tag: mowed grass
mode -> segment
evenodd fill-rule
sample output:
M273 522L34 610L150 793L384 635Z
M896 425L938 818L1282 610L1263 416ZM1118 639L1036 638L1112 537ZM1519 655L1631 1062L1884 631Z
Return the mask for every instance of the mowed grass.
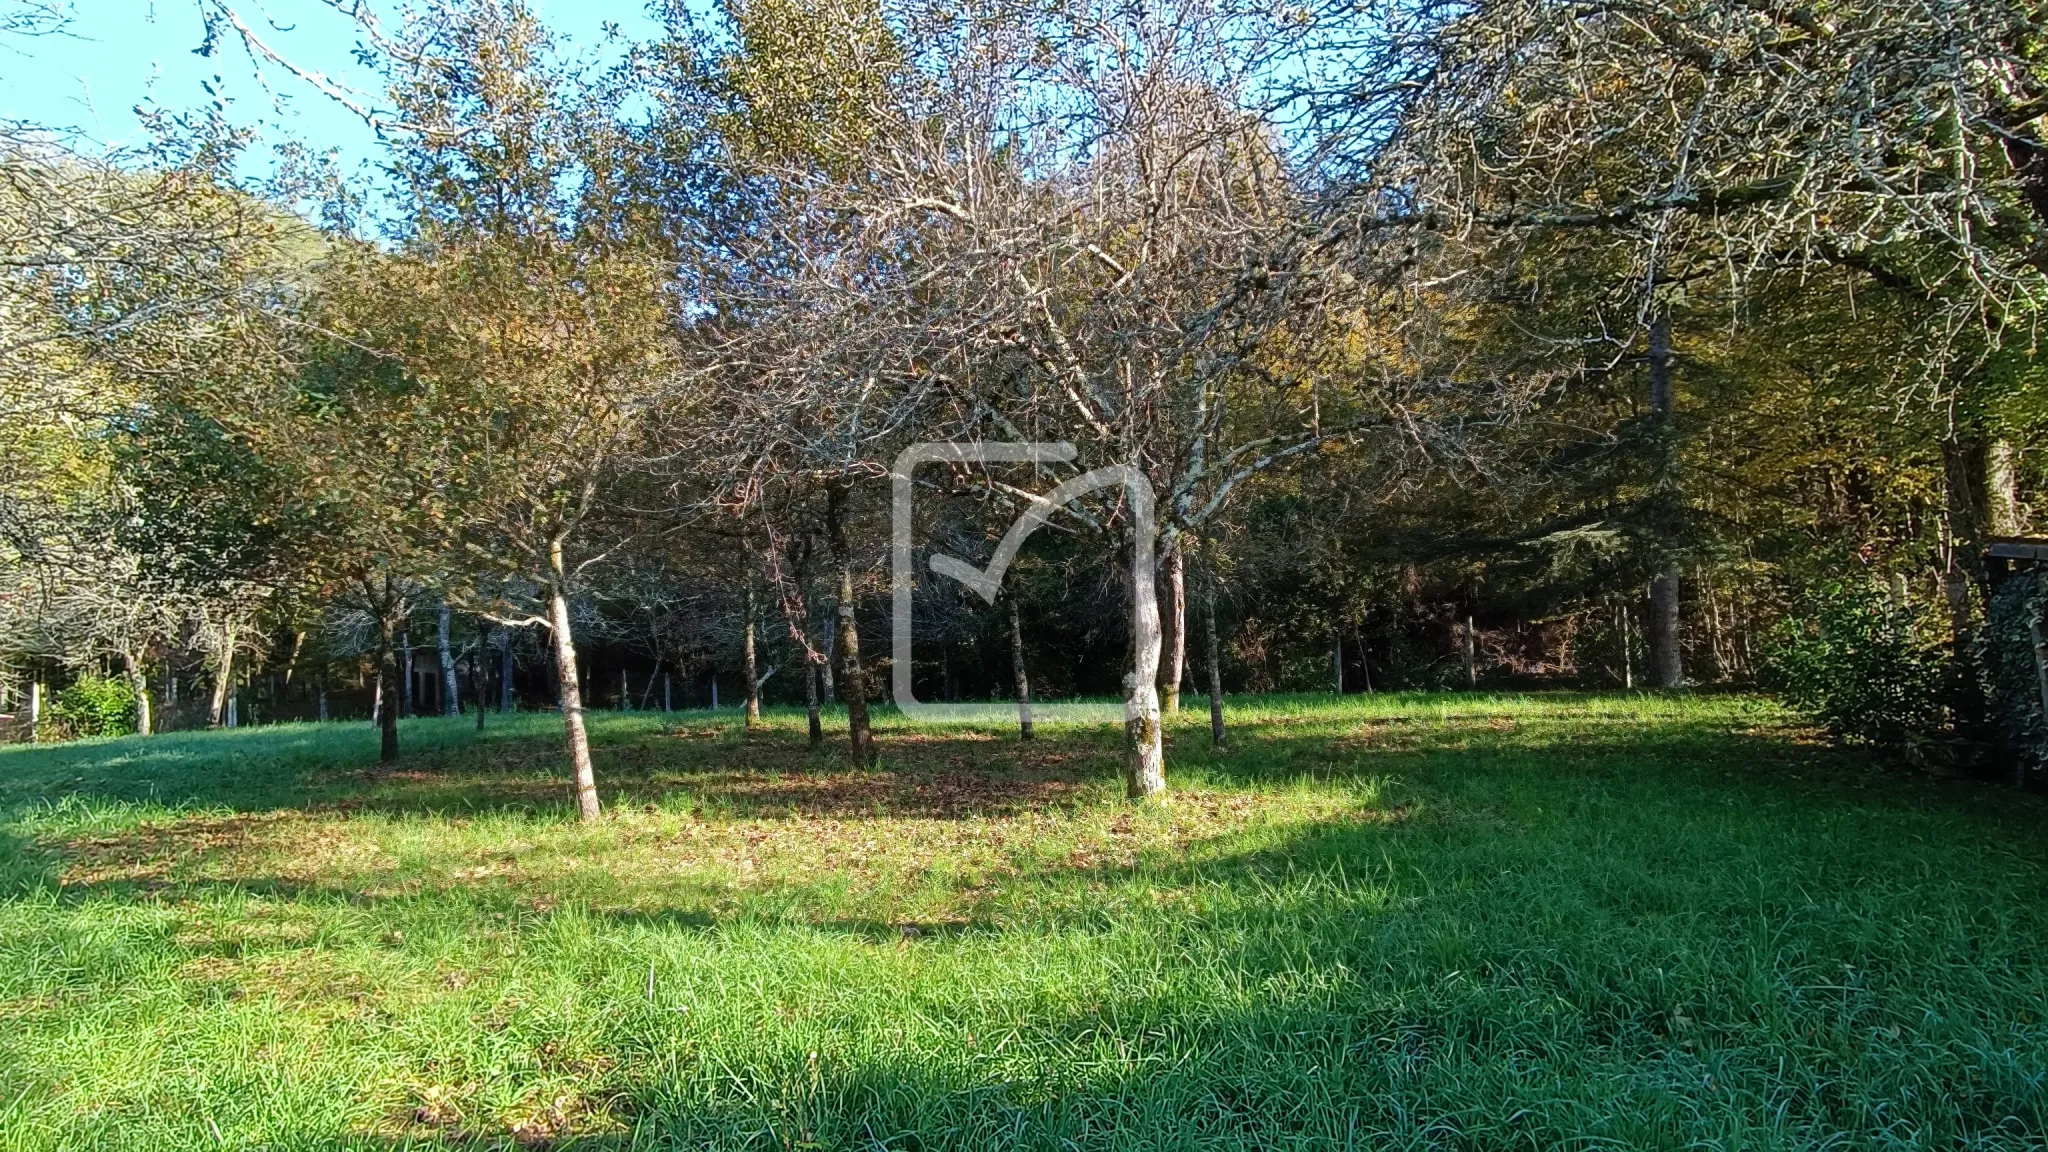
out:
M1169 802L1134 808L1119 797L1120 731L1053 727L1031 746L1000 730L918 728L885 713L873 770L806 746L799 713L744 734L732 712L595 717L605 821L586 829L570 819L556 716L406 722L404 762L380 768L368 724L297 726L0 750L0 1149L397 1148L1716 1148L2042 1148L2048 1122L2048 805L1992 787L1903 777L1815 744L1774 707L1752 698L1473 694L1253 700L1232 708L1233 747L1212 755L1199 709L1171 727Z

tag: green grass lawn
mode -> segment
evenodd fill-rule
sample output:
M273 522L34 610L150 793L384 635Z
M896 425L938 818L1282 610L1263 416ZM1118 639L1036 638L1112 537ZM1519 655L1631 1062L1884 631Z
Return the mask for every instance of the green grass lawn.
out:
M407 722L403 763L380 768L368 724L295 726L0 750L0 1149L476 1148L2043 1148L2048 1118L2048 804L1991 787L1905 778L1818 745L1757 699L1473 695L1263 699L1233 709L1233 749L1212 755L1200 711L1170 728L1170 801L1136 808L1120 800L1120 731L1053 727L1033 746L1002 732L911 727L885 714L873 771L805 747L800 713L743 734L733 712L595 717L605 821L585 829L570 818L555 716Z

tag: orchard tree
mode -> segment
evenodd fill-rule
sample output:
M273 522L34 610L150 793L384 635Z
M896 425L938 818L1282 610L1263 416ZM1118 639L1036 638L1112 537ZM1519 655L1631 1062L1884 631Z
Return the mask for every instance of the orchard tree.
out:
M367 350L349 389L351 413L372 445L381 437L392 447L380 462L357 459L388 500L410 550L440 568L437 580L458 605L511 625L539 624L551 634L578 811L593 820L600 807L582 709L571 602L585 593L590 570L608 557L637 523L615 499L642 447L645 416L670 382L674 360L665 264L633 215L622 182L631 153L613 116L621 94L554 60L547 35L520 5L480 2L435 10L413 21L384 59L406 128L393 140L394 167L409 195L413 216L397 253L360 261L331 287L329 328L348 345Z

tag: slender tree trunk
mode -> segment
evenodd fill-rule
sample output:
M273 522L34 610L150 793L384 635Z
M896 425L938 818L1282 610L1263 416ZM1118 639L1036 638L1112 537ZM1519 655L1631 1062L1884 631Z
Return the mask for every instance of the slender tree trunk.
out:
M835 647L840 659L838 675L839 686L847 708L851 748L858 763L872 763L875 755L867 706L865 676L860 664L853 575L850 567L842 566L840 572L837 639Z
M1166 790L1162 725L1157 683L1162 642L1154 573L1150 564L1139 563L1135 555L1127 565L1130 578L1132 665L1127 682L1126 717L1128 751L1126 780L1128 796L1137 800L1161 797Z
M41 735L41 722L43 687L42 681L38 678L31 682L29 701L29 721L30 743L39 743Z
M1333 656L1333 689L1335 694L1340 697L1344 694L1344 653L1341 624L1332 627Z
M825 659L821 672L823 701L828 704L837 703L836 670L838 666L837 657L837 638L836 617L828 616L821 628Z
M483 667L483 651L481 638L477 647L470 651L467 657L467 663L471 688L471 694L475 702L476 715L475 726L478 732L484 731L486 721L485 688L486 674Z
M1029 683L1022 639L1018 605L1014 592L1009 598L1008 608L1013 674L1018 705L1020 741L1032 741L1034 737Z
M1650 613L1647 626L1652 683L1661 688L1677 688L1684 682L1680 626L1680 569L1676 559L1667 559L1653 578L1650 591ZM1668 317L1660 312L1652 322L1649 340L1650 403L1659 442L1659 486L1675 500L1677 493L1675 430L1672 417L1676 406Z
M221 728L225 722L227 700L232 681L233 669L233 659L238 637L236 628L231 624L224 627L224 640L217 655L212 696L209 708L208 728Z
M399 758L398 715L394 694L386 685L395 686L395 679L399 673L400 663L393 646L394 630L386 620L380 628L376 698L377 704L376 712L380 734L380 762L393 762Z
M1951 407L1948 432L1942 439L1947 522L1946 559L1943 588L1951 619L1958 729L1973 740L1983 736L1988 702L1978 657L1978 625L1989 600L1989 578L1983 558L1987 525L1993 520L1989 507L1985 444L1962 429L1957 412Z
M582 697L568 599L559 583L550 588L550 629L555 657L562 716L570 752L575 797L580 819L594 822L601 814L583 712ZM551 557L554 573L559 580L563 573L560 544L556 542Z
M1159 679L1164 712L1177 713L1180 709L1180 694L1186 666L1186 622L1187 612L1184 550L1177 537L1167 550L1164 566L1166 602L1162 611L1163 656Z
M515 697L515 668L512 633L510 627L501 627L500 669L498 710L502 713L510 713L513 709Z
M461 709L460 695L456 668L450 642L451 612L445 603L439 607L437 626L438 653L442 678L442 711L444 716L450 717L459 716Z
M150 699L146 675L141 658L137 652L129 651L123 653L125 671L136 702L136 735L150 735L153 730Z
M820 699L824 670L822 664L813 661L807 657L804 672L806 687L807 722L809 744L814 747L823 743L823 734Z
M834 650L837 657L838 688L846 703L851 747L857 762L868 765L874 758L874 748L867 703L865 676L861 666L857 625L854 576L845 536L845 507L850 485L840 480L828 487L826 516L828 540L840 575Z
M941 648L942 672L942 697L945 702L956 702L958 697L956 672L953 657L953 642L948 626Z
M316 722L326 723L329 718L327 690L323 674L322 682L316 693Z
M1631 618L1626 602L1617 607L1617 612L1621 642L1622 669L1625 689L1633 690L1634 677L1632 655L1632 639Z
M760 685L757 662L756 641L757 593L751 578L746 588L744 601L746 615L743 628L743 654L746 697L743 725L750 730L760 724Z
M402 715L409 717L417 715L415 695L416 679L414 660L414 652L409 639L409 631L402 631L399 636L402 650L399 710Z
M1373 694L1374 690L1370 669L1370 659L1362 624L1353 626L1354 645L1361 663L1362 689L1368 695Z
M294 632L290 651L282 675L282 682L285 689L289 688L295 671L297 662L302 652L306 633L303 629ZM284 693L280 692L280 700Z
M1463 648L1464 663L1468 678L1468 687L1476 687L1476 648L1474 618L1468 614L1464 627Z
M662 687L663 713L672 712L671 678L670 674L664 673L662 677Z
M1203 584L1203 609L1207 663L1208 667L1210 727L1213 750L1225 748L1225 731L1223 705L1223 686L1220 662L1221 647L1216 614L1216 571L1213 557L1209 557L1205 569Z

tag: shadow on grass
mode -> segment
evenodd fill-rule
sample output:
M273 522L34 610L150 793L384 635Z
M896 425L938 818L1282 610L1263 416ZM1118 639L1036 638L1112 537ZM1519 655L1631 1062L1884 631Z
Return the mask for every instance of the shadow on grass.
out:
M512 809L550 816L568 811L569 796L560 730L553 713L496 716L481 735L464 719L410 719L401 724L402 760L390 766L377 763L375 733L366 723L298 724L224 732L190 732L49 746L0 748L0 812L73 799L240 811L341 808L430 813ZM1120 733L1110 728L1045 726L1037 743L1020 746L1007 731L919 728L885 708L877 711L881 771L851 769L836 734L822 749L805 744L796 714L771 715L771 728L742 734L734 717L705 714L592 714L600 783L608 802L660 804L668 793L701 787L722 794L737 812L787 810L814 814L928 810L976 816L1058 797L1010 788L1003 781L1025 775L1060 783L1113 782L1121 763ZM1645 763L1741 757L1753 765L1815 761L1816 750L1789 745L1781 731L1732 732L1723 718L1646 717L1617 709L1613 697L1560 692L1537 697L1543 712L1531 715L1527 697L1379 696L1364 711L1280 699L1253 701L1233 723L1231 750L1211 752L1199 715L1183 712L1168 728L1170 766L1221 783L1255 785L1290 779L1380 774L1414 754L1544 755L1554 764L1614 753Z

